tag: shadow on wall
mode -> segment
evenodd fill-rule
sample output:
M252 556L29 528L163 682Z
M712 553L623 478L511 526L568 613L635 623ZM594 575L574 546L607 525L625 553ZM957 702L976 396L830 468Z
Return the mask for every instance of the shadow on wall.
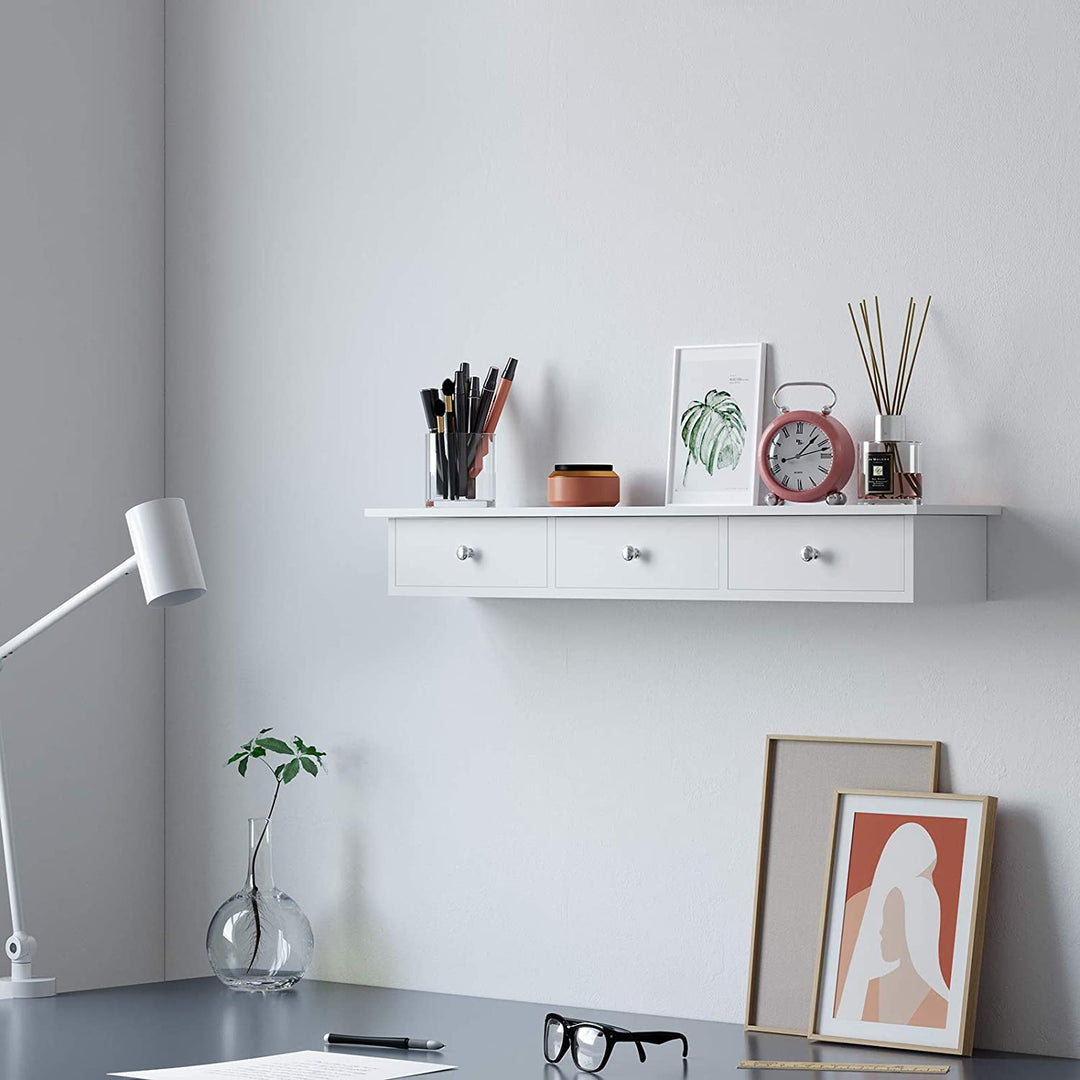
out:
M1028 599L1039 596L1063 596L1080 590L1080 531L1073 524L1056 529L1049 514L1041 517L1005 508L999 518L990 518L988 528L989 600Z
M527 442L519 448L523 476L521 494L524 505L547 505L546 478L554 463L565 460L559 454L564 451L565 425L561 419L568 411L564 384L557 378L554 365L549 364L544 367L540 380L540 385L535 393L518 395L511 394L507 402L506 411L513 420L513 431L533 433Z
M1026 1032L1025 1045L1032 1052L1052 1052L1063 1045L1063 1034L1074 1026L1074 1004L1065 958L1067 954L1061 935L1063 925L1058 900L1059 888L1037 816L1030 810L1002 804L999 808L990 890L979 1008L974 1045L1001 1050L998 1032ZM999 871L1008 868L1007 877Z
M362 746L341 744L335 751L335 768L341 784L337 792L344 803L333 808L338 825L352 824L340 829L337 856L340 876L337 887L328 891L316 935L316 971L308 976L342 982L361 982L372 985L393 985L393 958L389 951L392 935L383 932L375 913L367 901L368 880L361 838L367 807L363 805L367 786L361 782L367 764Z

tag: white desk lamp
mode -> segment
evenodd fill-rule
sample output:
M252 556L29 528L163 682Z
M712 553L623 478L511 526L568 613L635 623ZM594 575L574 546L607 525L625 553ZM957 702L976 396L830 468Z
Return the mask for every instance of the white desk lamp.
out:
M124 577L138 569L147 604L152 607L172 606L196 599L207 591L184 500L177 497L147 501L127 511L126 518L134 552L129 558L0 647L0 665L18 649ZM32 962L37 942L24 928L10 816L3 749L0 742L0 824L13 932L4 945L13 970L10 978L0 979L0 998L28 998L55 995L55 977L33 977Z

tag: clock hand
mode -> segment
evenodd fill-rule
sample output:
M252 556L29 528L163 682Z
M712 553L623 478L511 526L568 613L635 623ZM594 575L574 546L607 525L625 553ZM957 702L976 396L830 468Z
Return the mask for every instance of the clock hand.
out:
M789 460L797 460L810 450L813 443L816 439L816 437L809 441L803 449L799 453ZM815 453L820 452L824 447L819 447L813 451Z

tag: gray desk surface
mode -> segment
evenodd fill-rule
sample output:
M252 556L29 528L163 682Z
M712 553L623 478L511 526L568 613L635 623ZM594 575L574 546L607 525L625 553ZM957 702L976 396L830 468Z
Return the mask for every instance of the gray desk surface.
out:
M230 991L211 978L59 995L52 999L0 1002L0 1076L5 1080L101 1080L110 1071L172 1067L322 1047L322 1035L326 1030L433 1038L446 1042L444 1054L411 1055L460 1066L450 1080L581 1080L568 1057L556 1067L544 1063L540 1034L547 1005L306 981L294 991L266 998ZM555 1011L597 1017L629 1028L656 1027L680 1029L688 1036L690 1053L686 1066L673 1045L648 1048L648 1063L641 1065L631 1047L619 1046L601 1076L606 1080L713 1080L723 1076L761 1080L790 1076L848 1076L852 1074L736 1072L735 1067L742 1058L871 1062L940 1062L952 1065L948 1080L1060 1080L1080 1078L1080 1061L978 1052L973 1059L940 1058L808 1042L797 1037L746 1035L739 1025L666 1019L556 1007Z

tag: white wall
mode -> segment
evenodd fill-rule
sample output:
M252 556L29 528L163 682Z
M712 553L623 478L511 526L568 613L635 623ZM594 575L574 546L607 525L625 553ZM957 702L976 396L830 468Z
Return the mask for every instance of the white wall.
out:
M289 787L280 807L277 876L314 918L319 977L736 1020L742 1019L764 733L775 731L942 738L952 790L999 795L1002 804L978 1038L980 1045L1080 1055L1080 813L1076 806L1080 501L1062 409L1077 402L1079 10L1073 3L468 3L187 1L167 4L168 490L189 496L212 592L168 621L168 975L204 974L203 932L215 904L241 884L245 815L264 810L270 788L220 770L233 744L263 725L328 748L331 774ZM936 295L907 408L925 447L930 500L1004 503L1008 511L991 529L993 603L957 608L388 600L383 525L362 520L362 508L420 499L420 388L465 359L477 370L512 353L522 359L502 446L502 501L539 502L553 460L612 459L633 502L661 501L672 345L761 339L773 343L771 380L828 377L839 390L838 415L864 435L872 412L844 302L880 292L896 342L908 292Z
M0 452L4 514L0 567L0 640L4 640L131 553L123 513L130 505L162 494L163 294L163 13L160 5L113 0L8 0L0 6L0 335L3 379L0 385ZM8 661L0 678L0 702L27 929L39 938L38 973L56 976L61 990L153 980L162 977L163 889L163 635L161 614L146 611L137 581L128 580ZM6 890L0 886L0 939L10 932Z

